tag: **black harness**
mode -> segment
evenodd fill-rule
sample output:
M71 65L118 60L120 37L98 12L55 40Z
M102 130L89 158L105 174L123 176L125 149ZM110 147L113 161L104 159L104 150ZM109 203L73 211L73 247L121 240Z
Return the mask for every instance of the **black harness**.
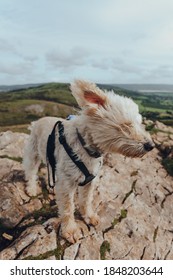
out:
M47 145L47 154L46 152L47 158L48 179L49 187L53 188L55 184L55 176L56 160L54 155L55 147L55 132L57 125L58 127L59 137L59 141L61 145L63 145L64 148L69 157L84 175L85 176L85 180L83 182L79 183L79 186L84 186L93 180L96 177L92 174L91 174L83 162L81 161L68 144L64 133L64 126L62 122L61 121L57 121L54 126L52 131L48 138ZM81 134L77 131L78 138L81 144L88 154L92 157L97 158L101 156L101 154L97 151L95 149L86 147L86 144ZM52 173L53 185L50 184L50 179L49 164L50 164L52 171Z

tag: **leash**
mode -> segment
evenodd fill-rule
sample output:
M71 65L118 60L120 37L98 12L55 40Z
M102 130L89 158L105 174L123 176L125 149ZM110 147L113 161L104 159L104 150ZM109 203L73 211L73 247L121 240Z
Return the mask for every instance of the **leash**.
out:
M84 186L93 180L96 177L92 174L91 174L85 165L78 157L74 152L72 148L68 145L64 132L64 126L62 122L61 121L57 121L54 126L52 131L48 138L47 145L47 162L48 174L48 178L49 188L53 188L55 184L55 174L56 162L54 154L55 148L55 130L58 125L59 139L59 141L70 158L78 168L84 175L85 176L85 180L83 182L79 183L79 186ZM84 146L85 149L88 153L89 155L96 158L101 156L101 154L97 152L91 151L85 147ZM85 142L81 135L80 135L78 131L77 132L79 140L83 147L85 144ZM52 171L52 173L53 185L50 184L50 177L49 164L50 164Z

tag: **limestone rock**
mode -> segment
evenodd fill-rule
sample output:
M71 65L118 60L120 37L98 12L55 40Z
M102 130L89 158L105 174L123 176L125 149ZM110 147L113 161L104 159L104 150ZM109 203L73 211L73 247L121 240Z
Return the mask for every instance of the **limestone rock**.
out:
M21 221L25 214L25 212L22 206L22 201L18 192L13 184L8 184L4 183L2 184L1 185L0 204L0 221L3 226L10 228L14 227Z
M56 232L54 228L50 225L49 226L42 224L44 225L38 225L31 227L27 229L21 234L17 240L16 239L9 248L3 250L0 254L0 259L6 260L11 259L23 259L36 257L44 254L49 251L49 252L52 251L52 255L53 255L53 251L57 248L57 243Z
M77 253L79 249L80 244L78 243L76 243L68 247L67 248L64 253L63 258L65 260L75 260L75 259L77 255Z
M135 159L125 158L120 155L106 155L104 159L104 165L99 174L94 194L94 200L93 205L100 218L100 224L94 228L86 226L82 221L78 221L79 226L83 228L83 238L73 245L69 244L60 237L60 221L56 216L56 207L54 204L55 197L53 193L49 194L46 190L37 197L31 198L26 194L24 176L21 163L16 161L16 157L22 157L24 140L27 139L27 135L19 134L8 132L0 134L0 158L0 175L1 179L0 184L1 191L0 196L0 215L1 223L4 226L13 228L15 226L21 230L17 237L7 230L5 231L0 230L0 242L9 234L14 237L13 240L7 240L7 246L1 246L0 259L23 259L27 258L44 259L54 259L61 258L65 260L70 259L167 259L173 260L173 243L172 239L173 227L173 221L172 217L173 209L173 180L162 164L163 157L171 158L173 154L173 128L168 127L158 122L148 122L147 124L155 128L152 135L153 139L156 144L156 148L141 159ZM40 176L44 177L45 169Z
M28 136L27 134L21 133L14 133L10 131L5 131L7 132L0 133L0 156L4 155L8 155L9 157L22 158L23 154L23 150L25 142Z
M23 173L22 167L20 163L9 159L3 158L0 162L0 174L1 178L0 185L1 190L0 199L0 224L8 228L12 228L16 226L25 216L41 208L42 204L40 200L36 199L32 199L30 202L30 199L25 192L24 171Z
M103 241L103 237L102 232L97 232L88 236L83 240L82 241L80 245L80 250L79 248L78 253L76 259L81 260L79 259L92 260L99 260L100 258L100 247Z

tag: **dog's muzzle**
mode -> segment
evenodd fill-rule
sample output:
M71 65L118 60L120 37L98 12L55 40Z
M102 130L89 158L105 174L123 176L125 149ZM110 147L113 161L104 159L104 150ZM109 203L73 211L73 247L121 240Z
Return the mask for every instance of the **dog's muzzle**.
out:
M145 151L149 152L150 151L155 147L155 146L153 142L146 142L145 144L144 142L144 147Z

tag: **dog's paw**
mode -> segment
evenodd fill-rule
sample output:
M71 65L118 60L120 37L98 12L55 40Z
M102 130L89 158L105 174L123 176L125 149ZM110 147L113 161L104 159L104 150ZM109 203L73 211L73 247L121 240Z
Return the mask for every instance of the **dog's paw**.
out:
M41 194L41 189L38 184L32 185L34 184L30 185L32 184L27 184L26 188L25 191L26 189L26 194L31 197L33 196L37 196L40 192Z
M31 197L38 195L36 194L38 193L34 190L28 187L26 187L26 194Z
M73 227L66 225L68 226L63 226L63 223L61 226L61 231L60 235L69 242L73 244L83 237L83 235L81 229L81 228L76 225L73 226Z
M92 214L94 215L91 215L87 217L88 216L84 217L85 222L89 225L96 226L98 225L100 220L98 215L96 214Z

